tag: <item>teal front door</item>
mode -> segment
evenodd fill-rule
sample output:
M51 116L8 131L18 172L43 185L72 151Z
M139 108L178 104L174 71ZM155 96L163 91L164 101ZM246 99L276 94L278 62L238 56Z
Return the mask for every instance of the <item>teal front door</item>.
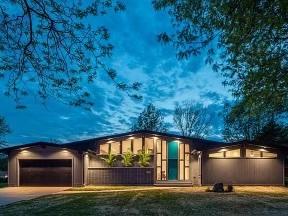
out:
M174 141L170 141L172 142L168 142L168 180L178 180L178 142Z

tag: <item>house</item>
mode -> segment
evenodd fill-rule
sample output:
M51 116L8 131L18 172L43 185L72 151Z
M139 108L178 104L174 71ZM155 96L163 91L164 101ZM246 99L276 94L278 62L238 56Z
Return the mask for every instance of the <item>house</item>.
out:
M211 185L217 182L222 182L226 184L243 185L283 185L285 177L285 160L288 148L281 146L257 145L251 142L244 141L231 143L218 142L164 133L145 131L136 131L63 144L58 144L43 142L39 142L4 148L0 152L8 155L8 186L72 186L95 185ZM148 167L139 167L137 154L143 150L152 155ZM130 150L135 156L134 166L124 167L121 162L121 155ZM117 155L117 162L112 168L101 158L107 157L109 153Z

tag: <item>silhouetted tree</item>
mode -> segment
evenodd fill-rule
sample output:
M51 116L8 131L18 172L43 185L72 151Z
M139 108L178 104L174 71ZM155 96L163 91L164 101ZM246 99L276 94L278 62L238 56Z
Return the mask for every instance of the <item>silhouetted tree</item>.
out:
M153 104L149 104L140 114L137 119L133 124L131 128L133 131L138 130L147 130L161 132L166 132L168 128L164 121L164 117L161 111L156 108Z
M94 81L98 73L105 72L111 79L116 87L126 92L133 98L140 99L141 97L136 92L140 87L140 83L127 84L118 79L116 71L107 65L107 60L112 54L113 46L109 42L110 35L107 28L100 23L96 24L96 18L114 12L124 11L125 7L122 3L114 0L82 1L78 0L74 1L38 0L5 0L0 2L0 76L6 84L6 95L14 97L18 108L25 108L20 99L30 93L35 95L36 93L45 103L48 96L53 97L74 106L80 106L85 108L89 108L94 104L90 98L91 93L86 89L87 85L83 88L84 83L95 85Z
M229 141L237 141L245 139L246 140L254 140L257 134L259 134L262 129L273 117L269 116L265 114L259 114L255 115L251 110L252 108L246 104L241 101L232 106L225 104L224 111L224 127L223 134L224 140Z
M3 116L2 118L0 115L0 148L5 146L6 143L4 139L5 135L7 135L10 131L10 130Z
M274 121L271 121L263 127L260 133L256 135L255 140L257 143L262 144L273 144L284 145L288 145L288 127L283 125L278 124Z
M193 101L186 101L182 104L177 104L174 111L174 115L173 118L175 125L180 131L183 136L198 137L200 138L205 137L209 134L209 129L211 129L211 125L212 117L208 112L207 108L205 108L201 105L193 103Z
M251 112L259 112L261 114L267 110L272 111L276 114L288 113L288 38L287 34L288 30L288 7L287 0L278 0L270 1L266 0L252 1L248 1L228 0L224 1L212 0L186 1L180 0L153 0L154 9L166 11L171 18L171 22L174 29L169 32L164 32L158 35L159 41L174 45L177 50L177 57L180 59L187 59L192 56L200 55L202 50L207 50L207 57L206 62L212 65L214 70L219 71L226 79L224 84L232 87L233 94L237 99L249 100L251 105Z

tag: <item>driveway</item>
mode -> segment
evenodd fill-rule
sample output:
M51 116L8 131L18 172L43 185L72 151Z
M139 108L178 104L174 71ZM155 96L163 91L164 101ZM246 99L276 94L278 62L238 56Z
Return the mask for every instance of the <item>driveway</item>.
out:
M2 205L6 205L11 203L20 201L25 200L27 200L35 198L46 195L53 194L69 189L69 187L8 187L4 188L0 188L0 206Z

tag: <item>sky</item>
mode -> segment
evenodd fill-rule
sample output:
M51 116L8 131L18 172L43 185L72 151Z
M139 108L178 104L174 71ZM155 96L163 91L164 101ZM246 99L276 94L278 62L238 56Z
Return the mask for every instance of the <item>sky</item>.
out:
M109 63L117 70L120 79L130 82L140 81L143 86L139 93L143 96L143 101L134 101L124 93L115 88L105 74L99 74L95 83L91 90L95 104L91 111L66 105L59 101L50 98L44 107L37 98L29 97L25 100L26 109L22 110L16 109L13 99L0 94L0 115L4 116L11 129L11 133L6 138L9 145L15 145L39 141L48 141L67 142L129 131L132 123L147 104L152 103L165 114L165 121L170 125L169 132L174 133L179 133L173 123L173 111L175 104L188 100L202 104L213 114L213 124L207 139L222 140L223 118L221 114L223 110L223 102L232 99L230 92L222 84L223 78L212 70L211 66L205 64L205 53L185 61L177 61L175 54L175 49L170 46L165 46L157 41L157 34L163 31L168 31L172 28L166 13L154 11L150 0L137 1L133 0L125 0L126 11L96 19L95 24L100 23L108 27L111 37L111 42L114 46L113 56L109 59Z

